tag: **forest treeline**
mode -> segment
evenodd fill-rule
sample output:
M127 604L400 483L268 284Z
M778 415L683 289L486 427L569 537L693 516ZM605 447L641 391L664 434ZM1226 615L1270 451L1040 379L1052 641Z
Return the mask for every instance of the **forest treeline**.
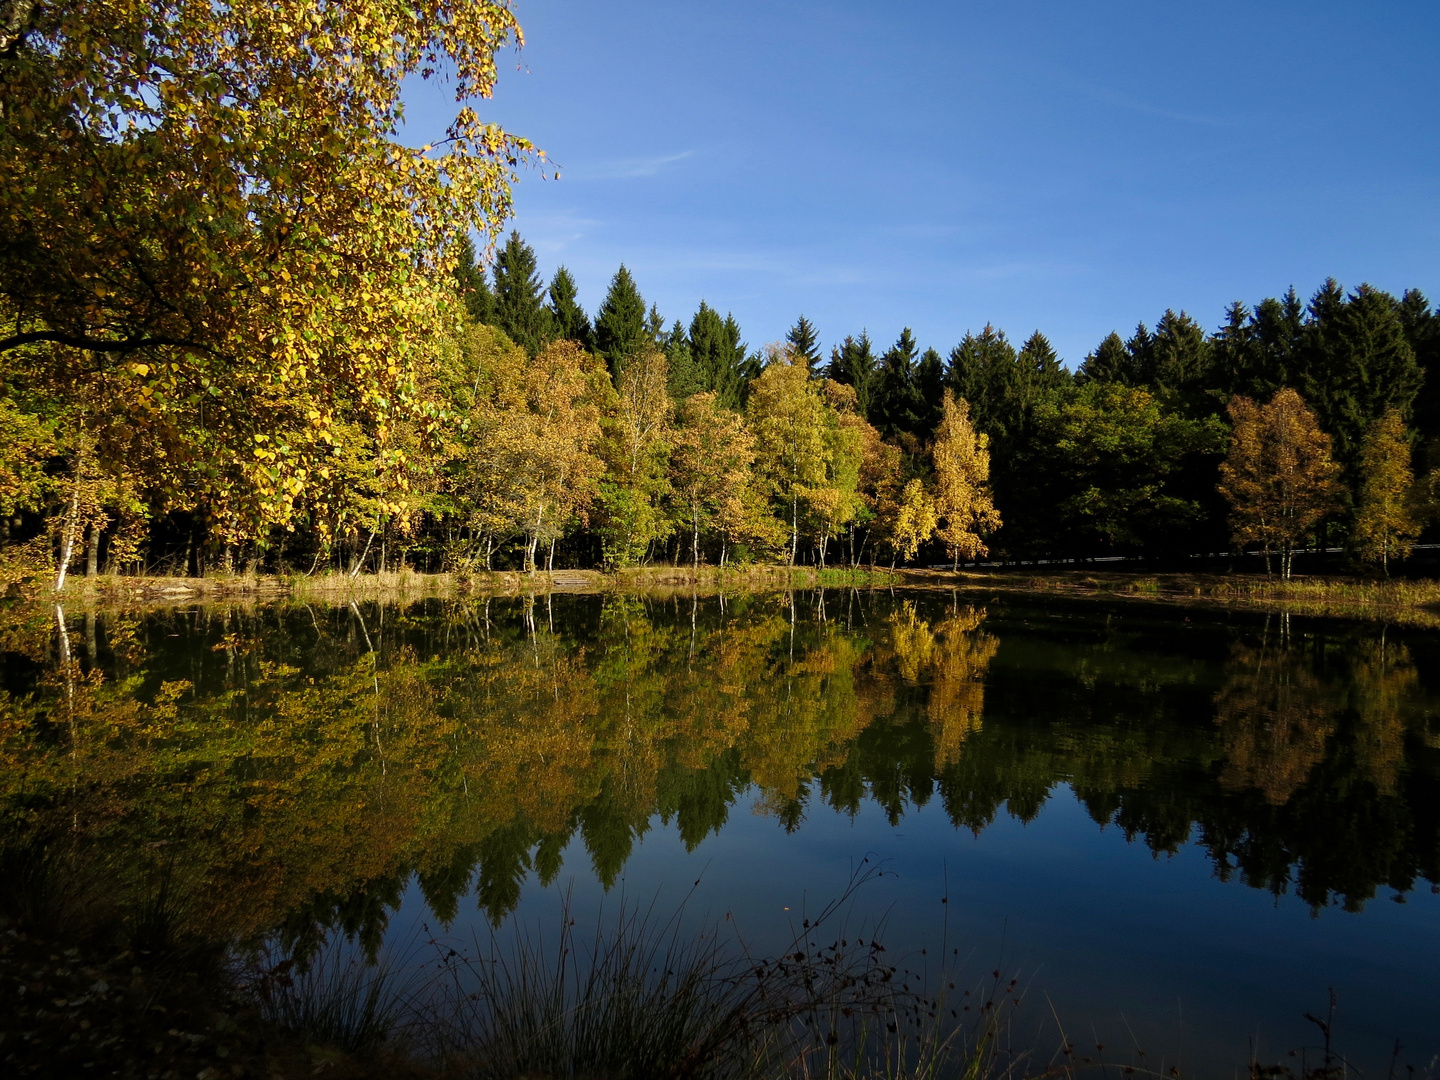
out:
M147 461L130 439L70 430L22 365L6 375L0 400L0 512L12 566L81 565L87 570L202 573L208 568L354 572L403 567L442 570L765 561L848 564L1214 551L1233 546L1273 552L1287 576L1294 548L1322 538L1382 564L1406 552L1434 510L1434 466L1440 458L1440 315L1413 289L1398 299L1364 284L1348 294L1331 279L1304 304L1293 290L1250 307L1233 303L1214 333L1174 310L1125 338L1112 332L1071 372L1038 330L1017 346L989 325L946 353L920 348L908 327L882 352L863 330L822 353L816 328L802 315L780 342L752 351L735 320L702 301L688 322L666 322L622 265L592 320L563 265L544 283L533 250L513 232L486 273L465 243L453 281L464 315L452 332L436 331L405 404L381 421L310 409L300 430L255 433L246 441L260 491L215 493L214 463L195 454L196 483L173 482L174 461ZM189 419L204 428L203 395ZM130 363L142 380L160 372Z

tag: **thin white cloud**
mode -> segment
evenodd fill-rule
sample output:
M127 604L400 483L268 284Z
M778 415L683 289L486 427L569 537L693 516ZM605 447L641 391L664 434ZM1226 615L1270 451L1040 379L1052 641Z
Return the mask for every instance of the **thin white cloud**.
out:
M646 157L615 159L577 166L561 172L564 176L587 180L635 179L654 176L676 163L695 156L696 151L692 149L674 153Z
M1151 104L1114 90L1094 85L1068 75L1057 73L1057 80L1067 85L1071 90L1102 104L1132 112L1188 124L1216 128L1235 127L1242 122L1232 118L1180 111Z

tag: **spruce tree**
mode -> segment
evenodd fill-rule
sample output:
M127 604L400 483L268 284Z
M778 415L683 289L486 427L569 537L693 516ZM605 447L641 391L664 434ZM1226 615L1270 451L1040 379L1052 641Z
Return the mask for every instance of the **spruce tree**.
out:
M732 315L723 319L704 300L690 322L688 344L701 389L715 393L719 404L724 407L737 410L744 405L747 380L750 376L745 344L740 340L740 329Z
M818 375L818 368L821 358L817 334L813 326L802 313L795 324L787 333L786 341L795 355L803 357L811 377Z
M932 347L926 349L917 363L914 379L917 399L917 437L927 439L931 437L940 423L943 415L943 403L946 384L946 364L940 353Z
M1153 337L1145 323L1141 321L1132 337L1124 343L1128 357L1127 376L1123 381L1132 386L1151 388L1156 386L1156 357Z
M555 337L560 340L576 341L590 351L594 350L594 332L589 319L577 299L578 291L575 281L566 267L562 265L556 270L549 289L551 315Z
M1053 389L1066 385L1071 381L1069 373L1062 364L1052 345L1044 334L1037 329L1023 344L1017 358L1018 365L1032 391L1041 391Z
M1005 417L1007 406L1016 389L1016 352L1004 334L988 323L979 334L967 333L959 345L951 350L946 380L957 397L969 403L972 421L978 430L985 432L994 440L1002 440L1007 427Z
M493 268L495 301L493 322L516 343L525 348L533 357L554 334L550 312L544 305L546 290L537 272L537 261L533 249L522 241L516 231L512 231Z
M1440 466L1440 312L1432 311L1425 296L1416 289L1403 293L1399 307L1399 316L1405 336L1415 354L1417 363L1423 374L1423 380L1413 407L1414 424L1418 431L1422 449L1422 465L1431 468Z
M1168 309L1159 321L1149 346L1154 390L1161 396L1184 407L1191 416L1218 412L1221 402L1208 392L1212 385L1212 358L1210 342L1202 328L1184 311L1177 313Z
M1363 284L1347 297L1332 278L1319 290L1310 305L1311 318L1306 328L1305 389L1326 431L1334 438L1336 459L1346 468L1353 491L1357 482L1360 447L1370 427L1392 409L1407 416L1424 377L1405 332L1395 298L1384 292Z
M673 400L678 404L693 395L706 389L703 375L694 359L683 325L677 320L667 334L662 347L669 361L669 375L668 390Z
M875 424L887 438L894 438L902 434L917 435L920 427L920 401L915 379L915 372L918 348L910 328L905 327L896 342L881 358L874 400Z
M658 310L658 305L652 303L646 319L646 335L649 343L663 351L664 346L667 336L663 318Z
M476 264L474 244L468 233L461 241L455 274L457 284L467 312L475 322L486 324L493 321L495 299L490 289L484 270Z
M1259 367L1259 352L1256 327L1250 309L1242 301L1234 301L1226 308L1225 321L1211 340L1214 384L1228 398L1238 394L1249 397L1258 396L1254 387Z
M1299 386L1302 382L1302 367L1305 341L1304 308L1292 286L1281 299L1268 298L1257 305L1252 320L1255 353L1254 364L1249 377L1249 392L1242 389L1237 391L1258 398L1269 398L1283 386Z
M825 373L827 378L853 387L856 393L857 405L862 416L870 419L876 381L877 361L867 332L863 330L859 338L847 336L841 345L834 347Z
M594 328L596 350L606 361L613 379L618 376L627 361L637 355L648 342L646 319L646 307L634 280L626 267L622 264L612 279L606 296L597 315Z
M1100 344L1093 353L1088 355L1077 373L1077 383L1119 383L1128 385L1131 381L1131 359L1124 341L1117 332L1112 331Z

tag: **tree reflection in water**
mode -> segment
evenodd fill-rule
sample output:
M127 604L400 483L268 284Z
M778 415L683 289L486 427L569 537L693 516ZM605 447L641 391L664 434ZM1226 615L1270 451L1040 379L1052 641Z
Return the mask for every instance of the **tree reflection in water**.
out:
M6 826L7 901L139 909L163 890L189 928L245 940L275 931L300 947L339 927L374 949L412 874L440 922L451 922L470 893L497 923L517 905L524 881L553 882L578 836L599 880L609 888L645 832L660 821L693 849L719 830L742 798L792 831L821 810L854 814L870 798L896 822L937 794L953 823L979 832L1002 812L1033 818L1059 784L1069 784L1097 823L1113 823L1163 853L1197 839L1225 879L1357 910L1384 885L1403 892L1437 876L1436 698L1412 652L1432 642L1321 624L1208 624L1182 636L1135 618L974 606L950 594L828 594L738 597L572 597L382 606L217 608L142 614L81 615L16 609L1 628L0 759Z

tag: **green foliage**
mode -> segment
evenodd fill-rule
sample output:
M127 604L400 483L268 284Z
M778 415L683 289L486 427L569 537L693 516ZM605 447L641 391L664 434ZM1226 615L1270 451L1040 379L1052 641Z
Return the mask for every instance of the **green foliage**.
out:
M623 263L612 279L606 296L597 314L595 322L595 349L606 362L613 377L618 377L627 362L638 354L649 342L646 323L646 307L632 276Z
M722 406L738 410L744 406L747 390L747 380L755 375L754 366L747 357L747 346L741 339L739 325L730 314L723 320L703 299L689 326L687 342L693 373L691 384L697 390L714 393Z
M851 386L855 391L860 415L872 421L873 398L876 381L877 363L868 334L863 330L858 338L847 336L841 344L833 348L826 373L827 377L833 381Z
M497 255L494 266L494 303L492 320L511 340L525 348L532 355L537 354L546 342L554 338L577 340L570 334L558 334L551 311L544 304L546 290L538 274L536 257L533 249L521 241L518 232L512 231L505 245Z
M795 325L788 330L785 339L792 353L797 356L803 358L812 377L818 374L818 368L821 358L817 334L814 326L802 313Z
M1223 446L1224 427L1214 418L1196 422L1165 411L1160 401L1147 391L1117 384L1091 382L1079 388L1067 402L1043 404L1036 417L1038 438L1047 451L1041 465L1051 482L1052 505L1065 522L1077 552L1128 550L1147 544L1164 544L1167 538L1180 535L1201 516L1199 504L1176 493L1168 484L1190 455L1218 453Z
M922 418L926 409L917 380L916 362L919 350L910 328L905 327L896 342L881 358L871 402L870 419L886 438L897 439L902 435L916 436L921 433Z
M557 339L574 341L591 351L595 350L594 331L588 317L578 302L578 290L573 278L567 268L561 264L556 271L549 287L550 311L554 335Z
M476 264L474 245L468 233L460 242L455 273L456 284L466 311L473 322L484 324L494 321L495 298L483 269Z
M1300 389L1316 410L1323 428L1333 437L1337 460L1348 470L1354 482L1363 440L1370 426L1392 409L1407 415L1424 376L1405 331L1396 300L1388 294L1364 284L1347 297L1332 278L1312 299L1305 335L1308 360Z

